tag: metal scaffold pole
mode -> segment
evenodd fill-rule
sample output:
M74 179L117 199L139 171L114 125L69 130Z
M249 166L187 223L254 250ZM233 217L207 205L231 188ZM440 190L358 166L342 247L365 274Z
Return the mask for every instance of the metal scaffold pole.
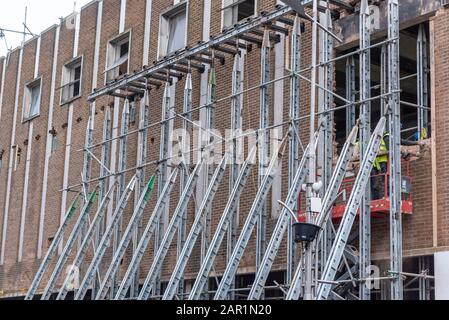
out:
M417 46L417 105L426 108L418 108L418 118L417 116L419 138L420 140L428 137L429 123L429 113L427 109L428 105L429 92L428 89L428 63L427 42L427 38L424 24L421 24L418 31Z
M231 195L237 184L241 167L240 164L240 160L243 147L242 140L235 138L242 134L242 96L238 93L242 91L243 72L242 67L242 52L240 51L234 56L234 61L232 77L232 94L236 96L232 99L231 122L232 146L232 152L230 173L229 190ZM226 263L228 263L235 246L237 235L237 230L239 215L239 201L237 201L235 207L235 208L231 214L230 224L227 235L227 242ZM230 301L234 299L234 292L231 292L229 297ZM235 285L234 283L231 285L232 289ZM239 40L237 40L237 46Z
M356 94L355 96L356 88L355 83L356 79L355 74L355 63L354 56L351 56L346 59L346 99L351 102L355 103L356 99ZM350 106L346 110L346 136L349 136L351 129L355 125L356 121L356 108L355 104Z
M388 104L389 112L388 121L389 119L390 159L390 176L389 189L391 206L390 211L390 271L395 272L396 276L391 283L391 300L403 300L403 281L400 275L402 271L402 225L401 202L401 187L402 183L401 164L401 150L400 146L401 140L401 120L400 97L400 57L399 34L400 29L399 18L399 4L398 0L388 0L388 37L390 41L388 46L389 98Z
M262 130L259 134L258 140L259 154L258 158L259 164L258 186L261 187L269 163L270 143L270 137L269 133L266 129L269 125L270 93L270 87L266 85L260 88L260 115L259 128ZM259 219L257 223L256 242L256 270L258 270L265 251L266 243L267 213L267 202L265 199L259 213ZM267 28L264 33L261 51L261 84L267 83L270 79L270 66L271 44Z
M333 134L334 126L334 120L333 113L329 111L333 108L334 101L332 93L334 88L334 69L333 64L329 62L333 56L333 40L328 31L332 33L332 23L330 10L327 6L325 13L320 14L320 19L325 30L320 30L321 56L321 62L323 67L320 73L320 81L325 90L320 91L319 99L319 111L324 113L320 117L319 123L321 124L320 131L319 156L318 161L321 168L321 178L322 186L320 192L321 197L324 197L332 177L332 173L334 146ZM319 245L316 249L315 256L316 265L317 269L315 273L315 279L318 275L320 270L319 266L323 267L332 244L330 241L331 226L325 224L322 236L318 241Z
M147 129L149 122L150 94L150 90L145 90L144 95L140 101L139 116L138 154L137 157L137 162L138 166L142 166L146 163L148 148L148 129ZM139 167L136 171L136 175L138 183L138 187L135 193L134 203L137 205L141 195L145 188L145 167ZM133 256L136 252L138 243L142 233L142 219L141 217L138 226L134 232L132 243L132 248ZM130 291L130 296L135 297L138 295L140 271L138 268L135 273L133 282ZM145 87L148 87L147 82Z
M295 17L291 36L290 53L290 68L293 73L290 82L290 105L289 116L291 121L289 129L289 190L295 187L295 174L300 164L299 147L300 147L299 134L299 122L293 121L300 117L300 79L296 73L301 69L301 52L302 48L301 43L301 26L299 16ZM292 218L288 214L287 231L287 257L286 280L288 286L291 282L295 264L294 260L295 246L293 238L293 230L292 226L293 222ZM295 200L292 210L297 212L297 204Z
M193 102L192 101L192 93L193 89L192 84L192 74L189 72L186 77L184 91L183 110L185 117L182 122L182 129L183 129L181 137L181 161L185 164L182 170L182 173L180 179L180 191L181 195L185 187L188 180L189 176L187 169L191 161L186 161L185 155L189 156L189 151L191 147L188 132L189 127L189 123L192 119L191 111ZM178 260L182 258L181 254L182 249L184 245L186 233L187 217L187 209L182 217L182 219L180 227L178 231L178 235L177 252ZM182 277L179 282L178 292L183 294L184 290L184 281Z
M363 160L361 155L365 156L371 134L371 104L367 101L371 96L371 71L370 50L368 49L370 45L370 28L371 20L369 19L370 13L369 5L367 0L362 0L360 14L360 97L360 101L366 101L361 104L360 113L361 124L360 137L360 151L361 163ZM368 180L368 185L365 190L365 194L362 200L360 208L359 242L360 252L359 260L360 278L364 279L369 276L369 270L371 263L371 196L370 181ZM370 300L370 288L362 283L360 286L360 300Z
M158 194L158 198L161 197L163 189L167 181L169 152L170 134L170 127L171 105L171 90L169 82L166 82L164 90L162 116L163 123L161 127L160 149L159 160ZM162 215L158 217L157 226L155 232L154 257L155 257L164 233L165 223L164 224L165 217L168 213L168 207L166 207ZM157 279L154 291L157 295L160 290L160 281Z
M215 138L211 131L215 129L215 115L216 85L217 87L216 78L216 72L214 64L215 52L213 49L211 53L212 57L212 64L210 68L209 73L207 92L207 97L206 120L205 133L206 141L206 145L204 149L204 153L206 157L206 164L203 173L203 183L202 190L206 191L209 185L209 182L213 173L213 165L215 157L214 148L214 140ZM201 243L201 256L202 258L208 249L211 233L211 208L206 208L206 213L204 216L204 228L202 232Z
M125 190L126 186L125 182L126 178L125 173L123 173L127 166L128 139L130 110L130 103L128 99L125 99L122 113L120 133L119 158L118 169L121 174L119 174L118 178L117 199L120 199ZM121 216L118 222L114 227L113 248L113 254L115 254L117 250L122 234L123 222L123 217ZM112 289L110 294L110 298L112 299L116 290L116 284L114 278L112 285ZM92 297L95 297L96 293L96 289L92 293ZM98 269L101 270L101 267Z
M315 124L316 104L317 74L318 24L318 0L313 0L312 42L311 55L311 76L310 83L311 87L310 100L310 128L309 132L310 140L310 145L314 145L315 135ZM314 219L312 209L312 203L314 196L313 185L316 181L316 151L312 148L310 148L308 154L308 176L306 182L306 223L313 223ZM313 290L314 274L313 276L314 262L312 250L307 250L305 258L304 289L304 300L312 300L314 296Z

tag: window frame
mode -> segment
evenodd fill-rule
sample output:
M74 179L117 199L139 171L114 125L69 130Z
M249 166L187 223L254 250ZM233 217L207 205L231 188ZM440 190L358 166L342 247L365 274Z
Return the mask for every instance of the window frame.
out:
M78 99L82 96L83 69L84 57L85 56L81 55L72 59L65 63L62 69L61 81L60 94L60 105L62 106L70 103ZM80 72L80 77L78 81L79 83L79 91L78 95L74 95L74 96L67 99L68 100L63 100L64 94L64 90L68 86L73 84L77 81L73 80L68 81L70 82L64 83L65 79L68 72L73 70L79 65L81 69ZM71 78L71 75L68 76Z
M115 69L119 70L120 66L122 66L125 62L113 68L109 67L112 63L116 63L120 58L115 58L114 62L110 62L112 52L113 50L116 56L120 49L119 49L126 39L128 40L128 55L126 63L127 64L127 69L126 73L129 73L132 42L132 29L129 29L108 40L107 48L106 53L106 58L105 69L103 73L104 75L104 83L106 84L110 82L115 80L121 76L118 71L118 75L112 79L107 76Z
M243 2L247 0L222 0L221 13L221 30L231 28L235 25L240 23L247 19L238 20L238 6ZM259 0L254 0L254 14L248 17L249 18L258 16L258 12ZM228 12L232 13L231 20L232 18L232 23L229 25L226 24L226 16ZM229 1L234 1L230 4Z
M187 46L188 40L189 13L189 1L185 0L180 2L177 4L168 8L160 13L159 21L158 42L158 59L161 59L177 51L181 50ZM168 52L169 37L170 31L170 20L179 14L184 11L185 13L185 23L184 42L184 46L171 52ZM165 31L166 35L162 32Z
M23 99L22 106L22 123L28 122L34 119L35 118L40 116L40 111L42 100L42 76L40 76L25 84L24 89ZM39 86L39 98L37 108L37 112L36 114L30 115L31 111L32 94L32 89L38 86ZM28 112L28 116L26 116L26 109L28 109L25 104L26 104L26 98L29 94L30 102L29 110Z

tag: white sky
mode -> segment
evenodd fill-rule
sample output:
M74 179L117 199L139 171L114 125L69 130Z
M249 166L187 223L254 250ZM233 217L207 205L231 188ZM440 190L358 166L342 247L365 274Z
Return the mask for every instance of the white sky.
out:
M59 18L68 16L74 9L74 5L79 12L81 7L90 2L92 0L4 0L0 0L0 28L23 31L23 24L25 11L25 7L28 7L27 27L35 34L39 34L52 25L59 22ZM0 37L0 56L5 56L7 52L6 42L9 48L15 48L20 45L23 38L22 34L16 34L4 31L5 37ZM30 39L29 35L26 39Z

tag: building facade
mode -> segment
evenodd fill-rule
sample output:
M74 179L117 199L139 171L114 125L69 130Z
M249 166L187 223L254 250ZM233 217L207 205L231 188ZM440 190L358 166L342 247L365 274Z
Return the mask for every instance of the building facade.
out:
M123 98L106 96L89 103L87 95L116 79L151 65L175 52L208 40L250 17L273 11L281 1L270 0L234 1L189 0L105 0L91 2L75 13L0 58L0 219L1 241L0 270L0 297L20 297L25 295L61 223L82 186L83 179L92 181L89 188L94 188L104 168L100 164L105 117L110 117L111 138L108 143L111 157L105 162L110 173L127 170L123 177L128 184L139 165L139 127L141 119L139 98L130 99L129 133L125 159L120 159L121 142L119 138L124 131L121 119L125 103ZM402 97L407 103L402 115L405 128L413 133L417 115L416 108L406 109L409 104L427 105L426 139L407 166L407 174L412 180L413 211L403 217L403 240L404 272L419 274L426 268L435 279L428 287L428 297L447 297L449 279L444 270L449 260L449 196L447 192L449 168L444 162L449 159L449 126L444 108L448 93L446 89L449 48L448 42L449 10L441 1L413 1L400 3ZM192 69L192 101L194 107L207 105L210 68L214 67L216 84L215 127L222 136L231 128L231 101L224 98L232 95L234 56L216 52L224 57L211 65L197 61L184 67ZM260 128L260 90L248 90L261 84L261 44L242 41L239 46L241 78L242 131ZM340 15L334 18L334 31L343 41L335 46L334 57L354 50L358 44L358 4L352 10L334 9ZM286 78L267 86L269 101L268 126L274 126L289 122L290 83ZM390 246L388 213L372 219L372 260L387 273ZM285 156L267 201L267 234L268 242L281 208L277 201L286 197L288 190L288 160ZM281 32L271 43L269 54L271 79L282 78L289 67L290 36ZM145 178L158 173L162 126L158 124L148 128ZM256 271L256 237L254 233L239 266L236 288L244 288L250 285ZM204 235L203 248L213 235L229 197L229 174L227 170L211 207L210 235ZM254 169L241 197L236 220L237 231L242 228L257 192L258 174ZM428 84L425 99L417 103L416 77L418 60L422 61L416 50L420 31L425 34L424 50L428 57L423 76ZM310 84L306 81L300 81L300 116L305 118L298 126L302 142L308 143ZM375 1L371 7L373 23L372 37L376 43L386 36L386 1ZM149 94L149 123L157 123L164 118L164 86L153 86ZM175 77L169 87L171 95L169 111L173 114L182 114L186 77ZM286 283L287 245L285 240L276 259L268 282ZM186 291L192 286L198 272L204 253L197 245L185 271ZM205 190L202 174L188 207L186 229L190 229ZM305 70L311 63L311 36L309 23L304 22L301 38L301 64ZM346 137L346 113L335 112L334 151L336 156ZM93 163L89 177L83 176L87 127L90 120L93 131ZM160 234L167 228L181 192L177 181L171 194L169 208L161 215ZM161 279L163 284L168 281L179 254L175 238L164 263ZM229 255L226 245L222 245L211 279L210 289L215 290L214 278L222 275ZM346 63L335 65L334 90L345 97ZM379 84L382 71L381 52L377 47L372 49L373 86ZM152 239L139 269L142 282L151 264L155 243ZM191 113L192 121L202 126L207 122L207 111L203 108ZM271 134L271 143L282 140L289 129L284 124ZM143 215L143 225L147 222L158 197L153 195ZM183 126L183 118L174 116L168 127L172 133ZM198 149L199 142L195 140L195 125L189 123L190 147ZM120 276L125 272L132 256L131 245L123 258ZM372 297L380 298L388 295L388 286L383 285ZM130 204L124 214L123 231L134 210ZM118 196L115 192L106 219L111 219ZM417 298L418 287L412 285L405 298ZM122 176L112 175L107 179L111 185ZM281 292L275 288L266 295L282 296ZM381 111L374 111L373 124L378 121ZM189 166L194 167L195 151ZM138 196L133 194L131 202L136 203ZM169 163L167 174L175 167ZM111 259L110 249L104 259ZM160 74L162 84L167 75ZM88 251L87 262L94 253ZM173 155L174 142L169 151Z

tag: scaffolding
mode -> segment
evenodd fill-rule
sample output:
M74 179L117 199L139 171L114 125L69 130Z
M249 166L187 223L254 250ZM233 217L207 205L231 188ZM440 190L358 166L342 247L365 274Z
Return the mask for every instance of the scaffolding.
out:
M399 31L399 0L388 0L388 35L386 40L374 43L370 39L371 29L370 8L367 0L361 0L360 11L359 49L335 58L334 45L342 40L333 32L333 15L340 9L355 11L346 1L303 0L290 6L278 5L274 10L249 19L198 45L177 52L134 74L125 76L93 92L88 99L91 104L105 95L123 100L121 131L117 138L112 138L110 109L105 110L102 141L94 144L91 119L87 127L83 182L64 191L82 189L76 200L84 199L78 219L46 284L41 299L49 299L54 292L58 293L56 299L63 299L74 289L74 299L84 299L91 289L90 299L200 299L205 298L232 299L243 294L250 300L263 298L267 290L273 288L267 282L276 257L285 238L287 253L284 283L277 286L286 300L345 299L334 288L347 282L359 290L347 294L363 301L371 298L370 287L364 284L377 278L370 277L371 249L370 175L385 131L390 132L390 261L389 276L378 279L391 283L390 298L400 300L403 295L402 247L401 180L401 123ZM421 25L417 42L418 124L420 132L428 127L427 55L425 31ZM283 158L288 161L288 194L280 213L272 235L267 233L268 196ZM332 207L341 194L341 186L359 140L360 167L342 220L338 226L332 222ZM270 126L271 95L269 88L283 79L289 82L289 120ZM64 234L77 208L74 202L42 263L25 299L32 299L36 295ZM256 236L256 277L250 288L236 288L235 281L240 262L254 232ZM242 133L242 95L251 91L260 91L259 129ZM192 148L186 135L182 135L179 155L169 153L170 131L175 119L180 119L185 133L197 125L205 136L202 146ZM245 73L241 59L256 45L260 47L260 85L244 89L241 80ZM298 199L305 190L305 223L319 227L318 236L309 243L296 244L294 225L299 223L293 215L299 211ZM250 210L244 217L245 222L239 234L236 221L241 197L251 171L258 171L257 192ZM214 136L216 106L221 101L230 101L232 136L227 140ZM216 230L211 230L211 205L229 167L229 197ZM281 41L281 36L288 40L286 75L276 78L270 73L272 46ZM215 62L225 63L230 57L233 62L231 95L218 98ZM343 109L346 114L346 142L334 166L333 113ZM371 52L372 48L382 48L381 95L371 97ZM192 75L194 71L208 74L206 105L194 107L192 100ZM207 289L215 261L226 236L227 266L216 291ZM161 269L176 234L177 262L164 293L161 286ZM189 292L184 284L186 266L195 248L200 248L201 266ZM150 96L159 87L164 88L161 121L149 123ZM159 159L148 159L147 131L160 125L161 141ZM173 111L171 95L177 79L185 77L183 114ZM334 88L336 62L346 63L346 97L339 95ZM188 205L200 180L205 194L197 202L193 226L187 231ZM138 160L135 168L126 166L128 136L138 134ZM359 256L348 255L347 246L359 208ZM170 222L165 226L162 217L167 210L172 190L179 176L180 193ZM243 164L238 164L243 139L251 135L258 137ZM306 28L310 29L311 65L306 67L301 66L305 37ZM117 139L119 143L118 171L109 170L110 144ZM300 116L303 83L310 85L310 110L306 116ZM140 107L138 130L129 130L130 102ZM143 212L149 201L156 182L157 200L145 229ZM287 133L276 147L270 148L270 129L287 128ZM379 101L383 107L380 120L371 127L371 106L372 101ZM212 150L218 142L230 146L215 165L208 161L217 156ZM134 191L135 200L132 216L123 232L125 210ZM106 225L105 212L114 191L118 194L114 212ZM120 276L121 261L132 243L132 257L124 275ZM207 118L203 127L192 121L192 113L206 109ZM71 255L75 256L61 288L55 286ZM143 284L139 287L140 268L146 257L151 262ZM305 149L300 136L300 126L304 129L304 122L308 123L309 141ZM185 160L185 156L199 152L198 163L192 169ZM100 162L100 178L91 178L92 161ZM84 262L88 268L81 276L81 284L73 287L74 274L81 271ZM430 275L413 275L420 279L420 286L428 290ZM147 181L145 177L146 168L155 165L158 171ZM88 219L90 209L98 197L98 209L92 221ZM143 256L154 236L153 258ZM94 257L86 262L87 246L94 246ZM112 258L106 260L105 253L112 246ZM101 159L93 155L96 148L101 148ZM343 269L347 272L336 279L337 271ZM359 72L356 71L355 56L359 58ZM79 236L82 240L77 249L74 244ZM360 83L356 96L356 73ZM336 108L336 99L344 105ZM134 175L127 182L126 173Z

